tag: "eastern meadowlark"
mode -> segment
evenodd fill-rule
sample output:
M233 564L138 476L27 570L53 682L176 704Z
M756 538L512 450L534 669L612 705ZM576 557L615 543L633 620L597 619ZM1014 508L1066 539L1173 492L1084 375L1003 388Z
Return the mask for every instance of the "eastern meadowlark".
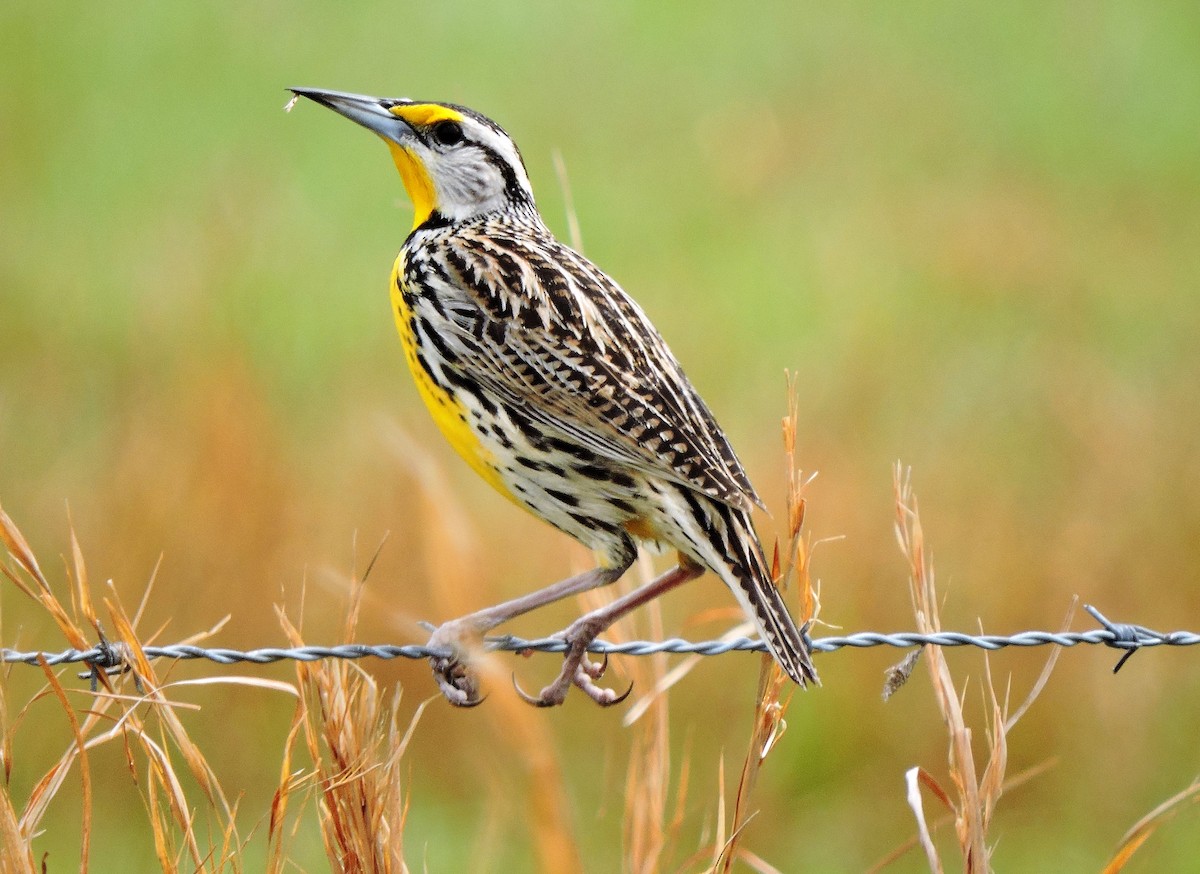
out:
M652 582L579 619L560 634L568 646L561 675L530 702L542 705L560 704L573 684L604 706L625 698L596 684L605 668L586 659L586 649L596 636L626 613L710 569L732 590L787 675L800 686L818 680L806 644L774 585L749 514L762 504L721 429L644 312L615 282L588 260L555 239L539 215L524 163L514 142L495 122L464 106L295 87L293 93L319 103L376 133L387 144L415 210L414 223L393 267L390 290L395 319L419 393L448 441L483 478L508 498L595 551L598 567L530 594L441 625L429 643L448 654L432 660L435 676L448 701L466 707L481 701L476 680L466 665L465 642L537 607L617 580L632 565L640 541L676 549L679 564Z

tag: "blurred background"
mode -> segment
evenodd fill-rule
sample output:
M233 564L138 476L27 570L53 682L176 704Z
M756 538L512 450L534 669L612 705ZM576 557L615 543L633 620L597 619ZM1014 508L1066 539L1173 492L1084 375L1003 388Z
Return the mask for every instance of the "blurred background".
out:
M562 153L586 252L644 305L723 424L774 514L758 521L768 542L784 522L786 368L799 375L799 465L816 472L807 514L825 621L847 632L912 628L904 561L893 540L892 463L910 465L951 628L999 632L1058 627L1074 594L1116 619L1163 629L1200 628L1200 16L1193 3L804 5L790 3L444 4L94 4L53 2L0 8L0 500L58 581L71 517L95 584L107 580L133 606L162 558L141 630L172 643L231 615L216 643L244 648L282 642L272 605L285 603L314 643L337 638L344 582L382 544L361 641L418 642L414 619L439 620L562 577L589 561L583 551L490 492L442 443L413 390L389 314L385 281L412 214L386 151L374 137L313 104L282 112L288 84L466 103L499 120L521 146L547 223L565 237L568 208L553 162ZM1053 759L1054 768L1002 799L991 833L999 870L1097 870L1129 826L1200 771L1200 663L1190 650L1144 652L1113 677L1114 651L1070 650L1009 744L1010 775ZM781 870L863 870L913 834L902 775L913 764L946 775L945 734L924 672L885 706L878 690L896 651L875 649L820 657L824 688L793 701L787 733L764 771L745 844ZM409 862L433 870L534 870L527 763L507 747L503 684L472 713L432 703L411 748ZM575 694L561 711L536 714L543 745L560 760L567 817L590 871L617 870L629 729ZM750 728L758 659L736 655L706 660L671 694L671 748L689 763L689 847L716 813L719 760L737 774ZM195 692L187 723L244 811L267 811L294 702L259 689ZM93 761L103 804L92 853L104 870L158 870L145 829L123 828L120 806L140 803L117 749ZM20 728L12 786L19 799L71 735L51 701L34 705ZM733 600L709 577L665 603L665 633L712 637L733 621L696 618ZM57 649L62 638L12 586L0 589L3 645ZM1200 852L1194 814L1154 837L1130 870L1177 869ZM992 675L1020 701L1049 652L995 654ZM43 841L52 858L76 858L77 805L65 788ZM408 709L435 690L424 664L369 664L379 678L404 683ZM971 711L979 710L983 656L959 650L949 656ZM513 625L530 636L556 631L579 611L568 604ZM535 689L557 669L543 656L504 663ZM10 711L40 686L33 670L9 676ZM311 871L323 866L314 827L294 852ZM173 678L233 670L187 664ZM914 853L889 870L924 870Z

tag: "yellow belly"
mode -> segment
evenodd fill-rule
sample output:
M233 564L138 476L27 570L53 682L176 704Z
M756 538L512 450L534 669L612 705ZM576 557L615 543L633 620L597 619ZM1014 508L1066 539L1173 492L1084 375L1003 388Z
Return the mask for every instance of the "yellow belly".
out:
M407 361L420 396L446 440L480 476L506 497L515 502L515 498L505 485L497 469L491 452L481 442L468 422L468 411L461 402L434 381L418 360L415 338L409 324L410 312L400 291L400 278L404 273L401 255L394 265L390 290L393 311Z

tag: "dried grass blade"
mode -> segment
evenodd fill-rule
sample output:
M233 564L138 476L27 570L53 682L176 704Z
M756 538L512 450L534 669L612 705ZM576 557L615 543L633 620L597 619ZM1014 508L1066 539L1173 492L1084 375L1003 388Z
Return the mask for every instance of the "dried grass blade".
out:
M22 569L36 582L38 587L36 591L21 581L6 564L0 564L0 571L23 592L41 603L50 614L70 645L78 649L88 649L87 635L80 630L70 615L53 593L28 543L10 517L0 507L0 537L9 553Z
M42 590L46 592L50 592L50 587L26 539L12 520L0 506L0 538L4 543L9 553L29 576L36 581Z
M1200 802L1200 780L1196 780L1185 789L1161 803L1135 824L1122 838L1117 850L1103 870L1104 874L1116 874L1122 870L1136 851L1151 837L1156 830L1179 813L1185 804Z
M119 602L105 598L105 602L115 627L116 634L129 648L134 673L147 688L146 698L149 703L156 705L155 712L163 727L178 749L211 805L220 805L227 817L231 809L201 751L191 739L185 727L162 692L163 687L142 648L142 644ZM144 733L138 733L139 740L146 740Z
M739 853L739 859L752 869L760 874L784 874L781 870L771 865L748 849L742 848Z
M288 804L292 791L301 783L292 767L292 757L297 737L303 729L304 712L304 704L301 698L297 703L285 742L281 761L279 782L271 803L268 827L268 874L280 874L286 863L284 836Z
M622 721L623 727L630 727L641 719L659 697L663 696L697 666L705 656L693 654L683 658L671 669L657 678L651 688L633 702ZM749 622L743 622L721 635L718 641L725 642L746 636L755 627ZM640 687L635 682L635 688Z
M95 611L90 591L90 585L86 563L68 510L68 522L72 557L74 585L72 599L79 607L79 612L93 628L99 630L98 618Z
M1006 732L1011 731L1032 705L1045 687L1064 648L1052 645L1046 662L1035 683L1022 703L1013 714L1008 717L1003 728ZM1062 623L1059 629L1060 634L1070 630L1079 600L1078 596L1073 596Z
M64 711L71 727L78 755L82 798L81 846L81 857L80 868L81 874L86 874L89 862L92 814L92 779L87 755L84 735L78 718L68 699L65 691L43 656L39 655L38 661L48 682Z
M956 831L966 871L987 871L987 850L983 808L971 742L972 734L965 722L962 700L956 690L942 648L931 644L926 647L928 666L937 703L949 737L949 760L950 774L959 796L959 802L956 806ZM911 487L911 473L897 463L894 469L895 531L901 549L909 563L909 586L917 627L923 633L933 633L941 630L939 601L934 570L926 548L917 499Z
M197 868L202 867L204 856L201 852L190 813L190 808L181 782L165 749L151 738L142 725L134 728L134 736L147 756L148 785L151 791L157 785L166 791L166 803L172 816L183 835L188 852ZM161 807L156 803L151 805L151 814L156 817L156 846L158 843L158 819L161 815ZM164 841L168 830L164 823L162 827Z
M8 790L7 780L0 788L0 870L14 874L36 874L37 870L28 834L21 827Z
M941 874L944 870L940 858L934 845L926 821L920 789L921 784L935 788L935 793L949 806L949 799L937 783L919 767L909 768L905 775L907 790L906 799L915 816L918 829L918 838L931 871Z
M647 874L661 869L667 847L666 828L666 807L669 794L671 761L669 729L669 713L666 696L658 695L653 698L654 706L648 711L651 717L638 728L631 747L626 779L623 830L626 869L633 874ZM661 653L648 659L635 660L630 667L633 684L661 686L665 676L667 660ZM648 621L650 639L663 639L662 605L653 601L642 614ZM635 632L635 617L629 616L619 623L615 633L622 639ZM639 566L643 580L653 577L653 567L644 557Z

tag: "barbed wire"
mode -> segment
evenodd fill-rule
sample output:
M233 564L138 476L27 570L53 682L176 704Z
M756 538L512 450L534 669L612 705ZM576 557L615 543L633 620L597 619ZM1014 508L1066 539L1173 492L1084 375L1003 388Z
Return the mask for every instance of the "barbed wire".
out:
M1191 646L1200 644L1200 634L1189 631L1158 632L1139 625L1111 622L1095 608L1086 604L1085 609L1103 627L1081 632L1026 631L1008 635L974 634L950 631L931 633L903 632L887 633L867 632L807 639L814 652L827 653L846 648L892 647L909 648L933 645L948 647L972 646L992 651L1010 647L1101 645L1125 650L1114 669L1115 673L1136 650L1158 646ZM248 650L180 644L158 646L148 645L140 648L147 659L206 660L225 665L239 663L266 664L287 660L310 662L326 659L395 658L421 659L450 656L447 650L420 645L386 645L345 644L326 646L268 647ZM766 652L766 644L757 638L737 637L728 639L695 642L677 638L660 641L631 641L619 643L597 640L588 646L588 652L599 655L645 656L662 653L716 656L731 652ZM115 670L128 662L128 648L124 643L104 641L88 650L70 649L57 652L39 651L24 652L0 647L0 663L56 666L71 663L85 663L94 670ZM489 651L562 653L568 646L561 638L524 639L507 635L487 638L484 645Z

